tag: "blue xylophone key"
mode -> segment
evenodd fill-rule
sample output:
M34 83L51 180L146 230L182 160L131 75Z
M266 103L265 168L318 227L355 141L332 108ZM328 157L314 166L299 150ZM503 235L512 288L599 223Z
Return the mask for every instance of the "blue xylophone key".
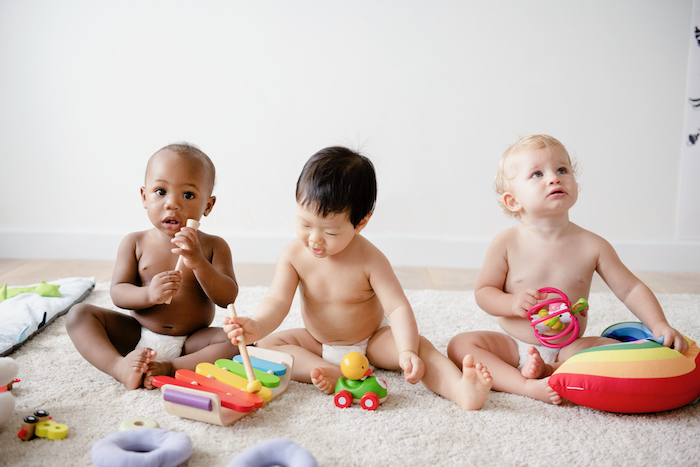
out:
M283 364L272 362L251 356L250 361L253 368L264 372L273 374L277 376L285 375L286 371L286 366ZM236 355L233 360L239 363L243 363L240 355Z

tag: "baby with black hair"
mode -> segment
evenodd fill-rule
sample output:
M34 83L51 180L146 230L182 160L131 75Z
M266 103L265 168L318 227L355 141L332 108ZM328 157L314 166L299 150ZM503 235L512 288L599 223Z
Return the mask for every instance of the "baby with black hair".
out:
M224 318L224 329L235 344L241 334L246 342L257 342L257 346L291 354L294 358L293 380L314 384L323 393L333 394L338 378L342 376L339 364L346 353L356 351L366 355L372 365L389 370L402 370L407 381L414 384L420 381L429 389L453 401L466 410L481 409L492 385L492 379L487 369L468 355L463 358L461 370L419 333L413 311L387 258L359 233L366 227L375 206L377 188L374 167L368 158L342 147L329 147L318 152L308 160L297 182L296 237L278 256L274 278L268 293L258 306L253 317ZM301 312L305 327L272 333L283 321L290 309L297 287L300 293Z

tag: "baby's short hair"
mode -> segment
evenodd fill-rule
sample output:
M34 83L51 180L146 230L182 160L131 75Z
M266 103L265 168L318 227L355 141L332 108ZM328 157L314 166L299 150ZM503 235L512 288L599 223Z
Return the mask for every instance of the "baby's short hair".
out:
M176 153L182 157L193 159L201 163L203 168L206 172L207 178L210 183L210 186L213 192L216 176L215 166L209 157L200 149L194 144L186 142L179 142L177 143L170 144L160 149L157 153L165 150L169 150ZM146 173L148 173L148 165L147 167ZM149 161L149 167L150 165L150 159Z
M323 149L314 154L306 163L297 182L296 195L297 203L304 207L310 207L323 217L331 213L346 213L354 228L369 214L373 212L376 201L377 189L375 169L371 161L366 157L347 148L335 146Z
M558 148L566 154L572 169L573 174L576 175L578 170L576 162L572 160L564 145L558 140L552 136L541 134L535 134L521 137L503 153L499 162L497 173L494 182L494 188L498 195L498 202L504 212L509 215L514 217L519 218L519 213L510 211L503 202L502 195L511 189L510 182L516 175L510 172L510 163L513 156L526 151L548 148Z

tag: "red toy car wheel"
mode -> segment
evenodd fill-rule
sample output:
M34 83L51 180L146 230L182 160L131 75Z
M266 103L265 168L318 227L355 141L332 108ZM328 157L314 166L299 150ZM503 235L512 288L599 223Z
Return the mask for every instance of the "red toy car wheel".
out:
M350 406L353 402L353 398L352 394L345 390L343 390L335 394L334 401L336 406L340 408L346 408Z
M360 402L361 406L366 410L372 410L372 411L377 409L379 405L379 398L376 393L368 392L363 395Z

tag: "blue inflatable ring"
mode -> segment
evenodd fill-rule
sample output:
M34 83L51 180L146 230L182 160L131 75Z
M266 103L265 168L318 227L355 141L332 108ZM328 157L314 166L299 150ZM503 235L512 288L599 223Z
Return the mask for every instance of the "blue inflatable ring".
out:
M139 428L124 431L120 431L110 434L94 444L91 449L91 457L94 464L98 467L174 467L184 463L192 454L192 445L190 437L186 434L155 428Z
M270 466L295 467L317 467L317 463L314 457L307 451L289 440L279 438L261 442L245 450L236 456L226 467L266 467Z

